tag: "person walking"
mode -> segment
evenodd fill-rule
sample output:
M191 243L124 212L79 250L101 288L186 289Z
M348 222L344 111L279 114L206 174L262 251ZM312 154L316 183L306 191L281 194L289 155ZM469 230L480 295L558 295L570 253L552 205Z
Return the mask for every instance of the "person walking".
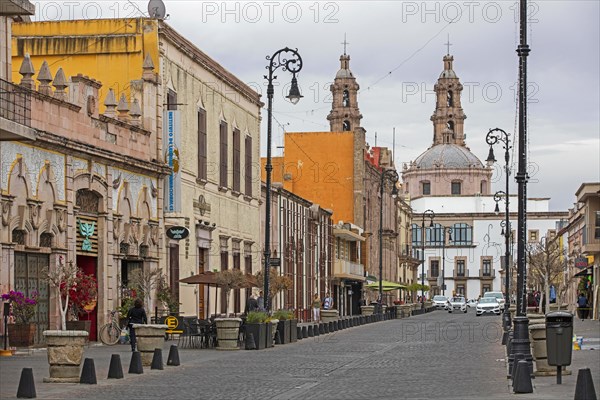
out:
M579 315L582 321L587 317L587 300L586 296L582 293L580 293L579 297L577 302Z
M313 312L313 322L320 322L320 315L321 301L319 298L318 294L315 294L313 298L312 306Z
M132 324L147 324L147 317L144 307L143 309L143 304L142 299L136 298L134 302L134 306L129 309L127 316L129 332L130 332L130 341L132 352L136 350L137 339L136 341L135 327L134 329Z

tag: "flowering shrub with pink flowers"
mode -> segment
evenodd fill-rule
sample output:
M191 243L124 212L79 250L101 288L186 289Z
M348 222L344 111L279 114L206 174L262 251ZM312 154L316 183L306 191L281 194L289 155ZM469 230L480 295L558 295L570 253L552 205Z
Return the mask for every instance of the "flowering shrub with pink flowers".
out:
M11 290L10 292L2 295L1 297L3 301L8 301L11 305L11 313L15 320L15 323L20 324L27 324L35 316L35 307L37 304L39 295L37 291L32 291L31 296L26 298L25 294L19 291L15 291Z

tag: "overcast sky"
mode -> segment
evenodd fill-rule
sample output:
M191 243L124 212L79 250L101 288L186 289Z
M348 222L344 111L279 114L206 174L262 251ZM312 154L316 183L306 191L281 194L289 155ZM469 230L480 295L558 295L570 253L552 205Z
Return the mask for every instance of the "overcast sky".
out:
M211 2L166 0L167 22L239 78L261 91L266 102L264 74L267 63L265 57L286 46L298 49L305 64L298 78L304 98L295 107L285 100L283 90L275 90L273 155L282 154L276 147L283 145L283 125L287 131L327 131L329 127L326 117L330 109L329 86L337 72L345 33L351 69L361 88L358 101L369 145L392 147L394 127L396 131L396 165L400 171L403 163L413 160L431 145L433 129L430 117L435 107L434 85L442 69L448 35L452 44L449 51L454 57L454 68L464 87L462 97L468 146L482 160L486 159L488 149L484 139L488 129L498 127L512 134L517 130L515 88L518 72L518 3L511 1L336 1L301 1ZM551 197L551 210L567 210L575 200L574 193L582 182L600 181L600 91L599 30L600 1L530 1L529 26L529 121L528 138L531 181L528 186L529 197ZM147 1L32 1L37 7L36 19L111 18L147 15ZM277 71L280 85L288 84L291 78L289 73ZM266 149L266 126L263 122L261 149ZM491 189L503 190L501 178ZM500 160L502 150L497 148L495 157Z

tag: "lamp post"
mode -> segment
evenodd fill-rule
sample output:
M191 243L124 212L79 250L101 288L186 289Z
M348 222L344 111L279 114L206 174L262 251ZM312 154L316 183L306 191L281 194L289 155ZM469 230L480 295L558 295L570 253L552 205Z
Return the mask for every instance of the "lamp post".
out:
M273 169L271 159L272 121L272 107L274 90L273 81L278 77L273 75L278 68L292 73L291 88L287 97L292 104L297 104L301 97L303 97L300 93L297 83L296 75L302 68L303 64L302 59L296 50L286 47L277 51L271 56L265 58L269 60L268 74L263 77L268 80L267 93L268 104L267 113L267 157L265 167L266 177L265 233L264 254L264 304L267 311L271 309L269 289L270 257L270 240L271 218L271 174Z
M381 171L380 188L380 204L379 249L379 292L378 313L382 313L383 307L382 308L383 294L383 279L382 277L383 271L383 206L384 188L386 179L393 184L392 193L392 197L395 199L398 193L396 185L399 179L399 175L395 169L386 169Z
M446 232L448 235L448 239L451 243L452 239L452 232L453 228L449 227L443 227L444 231L443 244L442 243L443 248L443 252L442 277L442 295L446 296L445 295L445 260L446 240Z
M424 256L425 248L425 237L426 239L425 230L425 219L428 218L430 219L430 227L433 227L433 221L435 217L434 210L428 209L423 212L422 218L422 222L421 226L422 234L422 265L421 284L422 288L421 301L421 309L424 310L424 293L425 289L424 280L425 254Z
M509 134L500 128L489 129L489 131L486 136L486 143L490 146L487 160L488 166L496 162L493 150L493 146L500 141L504 150L505 168L505 191L499 191L494 194L494 201L496 202L495 213L499 214L499 202L503 197L505 204L505 218L504 222L505 226L504 232L505 246L505 261L504 265L505 275L505 306L503 314L503 324L504 330L503 343L507 342L507 336L512 324L509 309L510 304L509 285L509 273L508 273L510 257L510 235L511 233L509 217L510 217L509 210L510 199L509 198L509 182L510 170L509 163L510 157L509 150L512 148L510 144Z

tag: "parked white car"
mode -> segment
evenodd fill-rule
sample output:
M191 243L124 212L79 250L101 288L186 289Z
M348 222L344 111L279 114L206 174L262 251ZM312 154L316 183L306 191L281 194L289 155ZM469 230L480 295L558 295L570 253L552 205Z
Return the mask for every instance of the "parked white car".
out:
M505 302L505 298L503 293L501 292L495 292L489 291L491 292L485 292L483 298L487 298L491 297L496 299L502 311L504 308Z
M498 302L495 297L488 296L481 298L477 304L476 309L476 317L486 313L492 313L497 315L501 315L501 308Z
M447 309L449 313L451 313L455 310L459 310L465 313L467 313L467 305L466 301L464 297L456 296L451 298L450 298L447 303L446 308Z
M448 299L446 296L440 295L435 295L432 300L434 305L436 308L437 309L441 308L445 308Z
M468 299L467 306L470 308L475 308L477 304L477 300L474 299L470 299L469 301Z

